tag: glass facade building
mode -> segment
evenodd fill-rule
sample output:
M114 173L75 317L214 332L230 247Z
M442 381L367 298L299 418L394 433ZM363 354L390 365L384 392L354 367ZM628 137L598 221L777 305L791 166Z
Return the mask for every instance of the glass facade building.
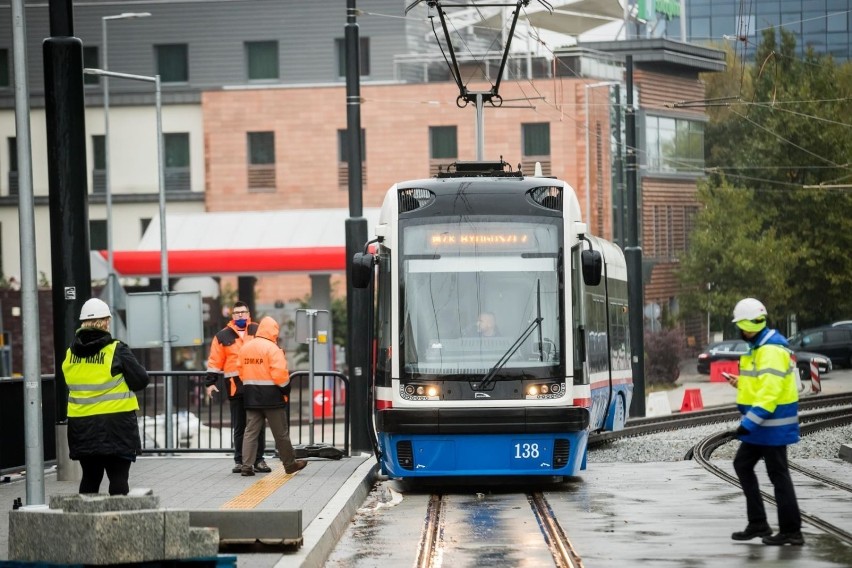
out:
M798 53L803 54L809 46L819 53L830 54L837 60L848 60L852 55L852 0L758 0L744 4L738 0L686 0L687 34L690 42L698 43L722 41L744 35L747 39L747 55L752 56L761 39L763 30L772 27L777 28L782 27L795 35ZM670 21L667 27L667 35L673 39L677 37L679 25L676 21Z

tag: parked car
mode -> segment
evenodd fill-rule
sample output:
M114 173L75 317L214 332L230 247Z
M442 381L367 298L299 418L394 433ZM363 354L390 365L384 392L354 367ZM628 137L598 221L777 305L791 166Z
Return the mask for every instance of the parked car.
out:
M712 362L721 361L738 361L741 355L745 354L748 350L748 346L746 342L742 340L726 340L710 344L698 357L697 371L702 374L710 374L710 366Z
M835 365L852 367L852 327L836 326L824 326L805 330L793 337L790 341L791 348L795 350L805 350L829 357Z
M741 355L745 354L749 348L744 340L726 340L712 344L698 356L698 362L697 369L699 373L710 374L710 364L715 361L738 361ZM831 358L817 353L793 349L800 376L803 380L808 380L810 376L810 365L812 361L816 363L821 376L828 373L833 369Z
M852 327L852 320L844 320L840 321L834 322L830 325L833 327Z

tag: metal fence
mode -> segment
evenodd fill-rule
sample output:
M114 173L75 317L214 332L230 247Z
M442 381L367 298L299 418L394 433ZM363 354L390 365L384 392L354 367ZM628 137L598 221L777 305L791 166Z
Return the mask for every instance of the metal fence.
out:
M137 394L140 406L139 426L142 439L143 453L154 454L179 453L214 453L233 450L233 435L228 398L223 385L219 385L221 392L208 397L204 386L206 373L190 371L150 372L151 381L145 391ZM315 371L312 386L308 371L295 371L290 373L291 390L287 409L290 439L295 446L329 445L342 450L345 455L349 455L350 441L349 379L341 373L329 371ZM268 450L274 448L274 439L267 435ZM167 425L171 419L171 443L168 439Z
M233 451L233 435L228 398L224 391L207 398L204 384L206 373L199 371L150 371L151 382L145 390L137 394L140 406L138 421L144 454L217 453ZM291 441L298 450L332 447L349 456L351 442L349 380L344 374L328 371L314 371L312 385L308 371L290 372L291 391L287 410ZM25 456L23 378L1 378L0 383L0 474L24 469ZM55 463L54 427L57 414L54 401L54 375L43 375L42 380L42 405L44 458L47 464ZM172 443L166 443L167 417L171 419ZM267 434L268 451L274 450L274 439ZM308 453L324 457L323 453Z

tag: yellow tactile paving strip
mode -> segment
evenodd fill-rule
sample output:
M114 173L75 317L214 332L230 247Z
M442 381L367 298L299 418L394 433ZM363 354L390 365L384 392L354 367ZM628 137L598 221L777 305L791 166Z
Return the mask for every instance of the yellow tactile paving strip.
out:
M220 509L249 509L254 508L292 478L294 474L288 474L282 469L275 468L271 473L266 474L241 493L221 506Z

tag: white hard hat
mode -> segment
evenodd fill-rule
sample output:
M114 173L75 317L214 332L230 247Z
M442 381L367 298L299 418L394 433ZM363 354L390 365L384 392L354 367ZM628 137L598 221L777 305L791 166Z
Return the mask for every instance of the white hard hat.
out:
M759 300L752 298L745 298L737 303L733 311L733 317L732 322L735 323L745 320L755 320L767 317L767 311L764 305Z
M111 317L111 313L108 304L97 298L91 298L84 303L81 310L80 319L81 321Z

